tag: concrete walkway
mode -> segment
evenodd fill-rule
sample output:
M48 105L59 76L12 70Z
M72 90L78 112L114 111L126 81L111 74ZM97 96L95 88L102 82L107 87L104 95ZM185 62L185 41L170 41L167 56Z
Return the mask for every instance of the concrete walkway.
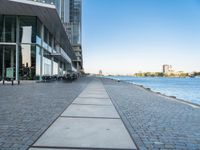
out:
M99 79L94 79L85 89L74 101L48 129L44 133L28 150L43 150L76 149L124 149L137 149L123 123L111 101L103 85Z

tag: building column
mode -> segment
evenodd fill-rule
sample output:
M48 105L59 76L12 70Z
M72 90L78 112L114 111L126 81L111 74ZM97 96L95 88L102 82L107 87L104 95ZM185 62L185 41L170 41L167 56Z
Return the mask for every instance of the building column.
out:
M68 70L72 70L72 64L68 63L66 63L66 70L68 73Z
M53 66L54 58L52 55L51 60L51 76L53 76L53 68L54 70ZM51 51L52 49L51 53L53 53L54 45L54 39L52 35L52 39L51 44L52 42L51 49L52 47Z
M63 76L64 68L64 63L62 63L62 74Z
M11 66L9 67L13 68L14 66L14 53L13 49L11 49L11 53L10 57L11 61Z
M51 60L51 76L53 76L53 68L54 70L53 65L54 57L52 55Z
M79 73L79 62L77 60L76 64L77 62L77 70Z
M2 65L3 63L2 70L2 77L4 81L5 79L5 46L3 46L3 61Z
M44 26L42 23L41 37L41 42L42 40L41 44L42 46L40 50L40 55L41 53L40 58L40 80L39 78L40 82L42 80L43 70L44 69L43 66L43 52L44 54L43 47L44 33Z
M16 68L15 75L15 80L19 82L19 19L17 15L16 24L16 66L15 64Z
M58 75L60 75L60 61L58 59Z

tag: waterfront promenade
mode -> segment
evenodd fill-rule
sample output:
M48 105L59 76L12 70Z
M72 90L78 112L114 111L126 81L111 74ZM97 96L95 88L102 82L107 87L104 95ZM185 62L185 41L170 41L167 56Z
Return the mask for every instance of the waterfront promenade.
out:
M72 102L88 84L91 80L87 78L80 78L80 79L71 83L69 82L60 82L40 83L36 83L26 82L19 85L0 85L0 150L24 150L36 140L48 127Z
M171 149L200 150L200 107L186 103L151 92L144 89L138 86L128 83L123 82L119 82L109 79L102 79L103 83L109 95L120 113L122 118L127 126L130 132L133 137L135 142L140 149Z
M125 129L122 124L117 126L116 130L119 128L123 129L119 135L125 135L125 138L131 143L128 134L129 131L131 137L136 145L139 149L200 149L200 108L196 106L181 102L172 98L168 98L154 93L137 86L127 83L119 82L109 79L102 79L90 77L85 77L71 83L60 82L44 83L30 83L12 86L10 85L0 86L0 136L0 150L26 149L35 144L34 150L36 150L37 145L41 144L39 140L43 138L43 142L47 142L44 137L51 133L48 130L53 128L54 123L59 124L66 117L76 118L83 117L81 118L105 119L122 120L128 132ZM97 105L102 105L105 107L111 107L112 111L108 110L107 112L98 114L103 116L95 116L95 113L87 113L87 110L81 113L81 108L77 108L80 104L84 106L92 108L96 110ZM98 98L99 94L107 100L99 101ZM72 148L76 147L81 149L81 145L71 145ZM76 137L77 134L71 132L71 138ZM114 127L114 125L108 128L111 132ZM73 140L74 143L85 144L80 141L78 142ZM115 142L116 143L123 143L123 139ZM90 128L94 127L94 123L90 123ZM91 93L95 97L91 101ZM112 109L116 109L119 115L114 111L114 114ZM98 139L94 139L98 146ZM37 150L48 150L43 148ZM99 130L97 126L95 130ZM93 143L85 143L86 145ZM85 137L87 142L88 137ZM97 131L93 130L95 134ZM99 85L93 84L94 82ZM110 136L112 138L116 136ZM70 128L70 126L65 129Z

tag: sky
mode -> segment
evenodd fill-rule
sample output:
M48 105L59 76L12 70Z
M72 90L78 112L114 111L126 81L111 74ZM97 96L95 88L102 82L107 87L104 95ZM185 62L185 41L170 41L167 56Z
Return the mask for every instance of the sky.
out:
M173 69L177 71L186 71L184 72L200 71L200 0L83 0L82 32L83 60L85 72L90 73L98 73L100 69L105 74L131 74L142 71L143 72L162 72L162 64L167 64L172 65Z

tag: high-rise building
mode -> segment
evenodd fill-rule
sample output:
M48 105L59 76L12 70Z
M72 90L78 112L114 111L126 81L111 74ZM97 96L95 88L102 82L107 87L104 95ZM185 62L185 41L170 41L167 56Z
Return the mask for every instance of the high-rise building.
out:
M172 72L172 66L170 65L165 64L164 66L163 64L163 72L164 74L168 74Z
M33 0L31 1L36 1L38 2L51 4L56 6L57 11L64 26L65 30L67 34L71 44L76 56L76 59L73 60L73 62L76 68L79 72L83 72L83 66L82 47L82 0Z
M60 3L58 4L56 6L59 14L63 23L69 39L72 45L74 51L76 55L76 59L72 61L74 62L74 64L79 72L81 72L83 71L83 67L82 48L82 0L60 0ZM59 5L60 4L60 7Z
M103 74L102 70L99 70L99 76L102 76Z

